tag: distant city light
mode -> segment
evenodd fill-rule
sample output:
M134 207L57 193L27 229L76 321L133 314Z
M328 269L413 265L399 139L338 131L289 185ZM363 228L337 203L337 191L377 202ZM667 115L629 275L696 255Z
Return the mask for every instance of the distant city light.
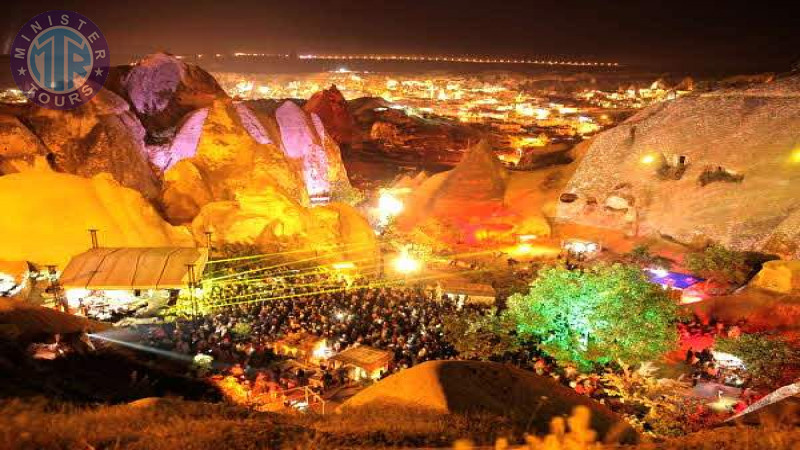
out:
M577 61L544 60L524 59L488 58L479 58L460 56L430 56L408 55L354 54L356 55L344 54L329 55L313 54L298 55L298 59L307 60L339 60L406 61L437 62L449 62L483 64L503 64L534 65L596 67L617 67L621 64L615 62Z

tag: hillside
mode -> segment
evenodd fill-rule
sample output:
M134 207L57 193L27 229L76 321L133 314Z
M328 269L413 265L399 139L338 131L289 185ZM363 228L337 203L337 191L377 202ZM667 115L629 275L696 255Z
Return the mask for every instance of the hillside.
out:
M787 256L800 255L797 244L800 219L800 146L800 75L737 89L725 89L687 96L647 108L620 125L596 136L575 174L564 189L558 209L558 216L562 221L624 230L630 234L647 235L665 235L686 243L714 240L737 249L771 252Z

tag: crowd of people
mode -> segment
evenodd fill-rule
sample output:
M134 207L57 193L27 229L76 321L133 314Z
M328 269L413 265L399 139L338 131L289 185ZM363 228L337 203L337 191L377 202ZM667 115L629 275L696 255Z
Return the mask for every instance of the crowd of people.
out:
M194 319L180 319L174 322L147 326L144 330L147 345L188 355L206 354L225 367L238 365L246 372L269 366L276 358L273 352L274 344L284 337L298 333L305 333L325 339L334 353L352 346L365 345L390 352L392 359L387 374L431 359L451 359L457 356L456 352L443 336L443 318L466 308L481 308L451 298L434 289L379 284L371 285L363 279L342 279L329 274L316 273L284 276L279 279L239 282L235 280L215 285L209 294L212 304L224 305Z

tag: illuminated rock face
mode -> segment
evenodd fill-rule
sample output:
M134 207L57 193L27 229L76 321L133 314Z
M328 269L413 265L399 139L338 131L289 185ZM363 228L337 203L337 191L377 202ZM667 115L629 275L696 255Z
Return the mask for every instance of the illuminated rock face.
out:
M800 261L783 261L778 260L765 262L763 267L750 283L750 285L775 292L786 294L793 294L800 293Z
M464 228L468 239L482 226L495 221L494 219L507 214L503 203L508 175L506 170L494 155L488 143L484 141L469 150L457 167L443 175L438 187L433 190L425 208L430 216L445 222L450 222L457 227Z
M53 168L59 171L89 177L102 173L109 173L124 186L139 190L147 199L157 200L160 190L160 183L150 165L144 141L145 131L134 114L130 111L127 103L113 92L103 90L88 103L70 111L59 111L42 108L33 108L25 114L24 119L30 129L40 140L49 153Z
M418 181L403 181L412 190L406 201L406 208L396 221L400 229L409 231L421 226L428 233L444 241L455 241L475 244L485 241L510 241L515 234L549 235L550 229L540 210L543 205L523 212L511 208L505 203L510 175L494 155L487 142L482 142L469 150L460 163L453 170Z
M208 108L202 108L192 112L187 115L179 126L178 131L172 141L168 144L160 146L151 146L149 150L151 161L159 168L164 171L170 168L175 164L183 159L195 156L205 120L208 116Z
M176 126L185 115L196 109L209 106L214 100L226 97L224 92L213 77L205 71L194 65L186 64L172 56L160 53L147 56L131 67L123 66L116 68L107 87L129 100L135 112L151 135L158 136Z
M190 224L196 239L202 241L205 231L212 231L215 242L253 245L266 251L297 249L330 254L330 260L342 258L367 261L365 265L373 265L377 247L373 231L359 213L347 205L332 205L308 209L309 195L330 193L331 179L346 177L336 144L325 134L321 121L295 107L288 115L229 101L217 101L208 110L194 156L182 159L166 170L163 203L168 219L175 224ZM289 122L280 123L280 117L291 117Z
M309 196L315 196L324 195L330 192L330 184L325 176L327 162L321 147L321 143L315 133L311 133L313 125L309 123L309 119L297 105L292 102L288 101L276 110L276 118L280 128L281 136L287 156L300 164Z
M365 259L355 242L375 250L375 237L363 218L346 204L309 209L309 195L325 196L349 184L337 143L326 133L322 120L289 102L282 105L234 102L225 96L211 76L200 69L163 54L147 57L135 66L116 68L107 86L92 101L71 112L19 107L14 116L0 115L0 175L36 170L33 163L85 177L58 178L59 174L38 175L41 187L14 175L0 177L6 195L11 196L16 184L16 196L27 198L29 190L36 196L52 182L53 189L63 191L63 198L53 193L22 209L23 203L11 203L7 212L16 221L0 226L8 239L17 239L0 258L30 259L38 262L64 259L88 247L87 228L99 229L102 245L172 245L172 229L149 204L157 205L167 221L175 225L193 225L197 242L204 242L206 229L215 230L215 240L253 244L265 249L298 248L323 252L332 248L331 257ZM104 172L131 190L106 188L115 185L105 176L88 179ZM21 238L24 223L35 223L31 240ZM57 221L55 215L67 205L74 211ZM66 230L64 246L56 243L62 229ZM138 191L152 203L131 196ZM84 206L71 208L74 200Z
M3 212L3 218L0 222L0 259L11 260L25 260L43 264L53 263L63 266L71 256L84 251L90 247L88 228L97 229L101 246L156 246L193 245L193 239L186 229L173 227L166 223L146 200L137 191L123 187L106 174L98 175L90 179L67 174L53 172L47 169L39 169L0 177L0 202Z
M566 187L557 211L560 219L589 225L621 229L639 235L662 234L686 242L716 241L736 249L772 252L797 257L800 238L800 158L800 131L800 75L742 89L729 89L689 96L645 109L622 124L595 137L579 167Z
M319 118L314 115L309 116L301 108L291 101L286 101L274 112L280 130L281 138L286 155L301 166L307 191L310 197L319 197L328 196L338 183L347 183L347 177L338 148L324 132L324 128Z
M233 105L242 124L253 139L260 144L274 144L273 140L269 136L268 132L264 126L250 109L244 103L238 102Z
M164 204L168 218L174 223L185 223L191 221L206 203L235 200L239 195L258 195L268 189L276 189L288 198L301 204L308 204L303 182L296 169L279 148L272 144L259 144L241 124L236 109L230 101L217 101L209 110L193 157L182 159L165 172Z
M328 89L316 93L304 104L303 108L306 112L317 115L321 120L333 139L340 145L350 144L352 142L355 126L355 122L353 117L348 108L347 102L344 97L334 84Z
M258 195L242 195L233 201L213 202L204 206L192 223L193 234L198 238L210 230L215 243L239 244L252 245L265 251L307 250L310 255L318 255L320 264L345 260L349 260L362 267L374 267L378 257L378 243L372 230L364 218L354 209L348 205L333 203L323 207L305 208L275 189L267 188Z

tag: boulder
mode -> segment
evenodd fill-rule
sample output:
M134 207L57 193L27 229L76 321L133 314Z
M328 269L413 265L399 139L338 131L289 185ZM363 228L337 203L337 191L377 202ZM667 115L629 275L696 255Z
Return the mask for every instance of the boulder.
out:
M800 237L800 199L797 195L800 179L797 157L800 152L800 76L796 75L739 89L723 89L700 94L692 94L644 109L623 123L596 136L574 174L563 190L565 200L558 205L557 215L560 220L599 227L614 228L641 235L665 235L686 243L702 240L712 240L735 249L747 251L777 251L787 257L798 257Z
M751 280L750 285L756 287L783 294L800 294L800 261L795 260L791 261L775 260L764 263L761 269L755 277Z
M107 174L100 174L90 179L68 174L53 172L46 168L23 172L0 177L0 203L2 207L4 220L0 221L0 259L32 261L41 264L57 264L63 266L71 257L88 249L91 244L87 229L97 229L101 246L168 246L193 245L193 240L186 229L170 227L138 191L124 187Z
M228 97L214 78L207 72L196 65L184 63L175 57L164 53L158 53L147 56L130 66L122 66L115 68L116 72L108 84L108 88L114 90L122 97L128 99L133 109L151 136L157 138L174 135L174 128L186 114L196 109L209 106L216 100Z
M33 165L34 161L37 156L46 156L48 151L39 138L29 129L25 125L21 123L17 117L9 115L0 115L0 175L19 172L30 169Z
M374 268L378 257L378 244L374 234L365 219L354 209L348 205L332 203L323 207L305 208L275 188L267 188L258 195L242 195L233 201L213 202L204 206L192 223L193 234L200 241L206 231L211 231L214 242L255 246L265 251L304 251L318 256L315 261L322 264L344 260L351 261L364 268Z
M352 141L355 128L355 121L353 116L348 108L347 102L342 94L334 84L329 88L316 93L304 104L303 109L310 114L314 114L319 117L334 141L341 145L349 145Z

